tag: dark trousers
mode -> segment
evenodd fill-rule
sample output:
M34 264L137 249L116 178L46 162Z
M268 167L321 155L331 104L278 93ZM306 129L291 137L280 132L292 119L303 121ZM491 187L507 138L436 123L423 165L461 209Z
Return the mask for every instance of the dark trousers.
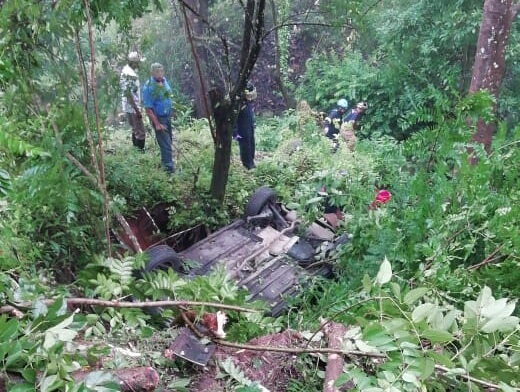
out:
M174 166L172 154L172 131L171 116L156 116L159 122L166 127L166 130L155 130L156 139L160 149L162 167L168 172L171 173L174 171Z
M256 167L254 162L255 152L255 142L254 131L249 134L243 135L239 140L240 157L242 162L243 166L249 170Z
M132 130L132 142L134 146L141 150L144 150L146 133L142 117L135 113L126 113L127 120Z

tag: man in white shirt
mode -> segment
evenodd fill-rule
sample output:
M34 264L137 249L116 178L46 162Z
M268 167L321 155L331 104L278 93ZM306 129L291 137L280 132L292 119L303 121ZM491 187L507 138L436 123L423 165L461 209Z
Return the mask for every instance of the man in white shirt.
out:
M140 84L137 72L140 63L146 59L140 57L138 53L133 51L128 54L128 64L122 69L120 77L120 84L122 100L122 109L126 114L127 119L132 131L132 142L135 147L144 152L146 134L141 111L141 99Z

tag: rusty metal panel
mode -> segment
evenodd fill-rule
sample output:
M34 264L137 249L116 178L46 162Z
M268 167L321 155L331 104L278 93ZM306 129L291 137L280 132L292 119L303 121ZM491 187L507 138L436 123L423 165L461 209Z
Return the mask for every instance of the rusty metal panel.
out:
M251 300L263 299L271 304L271 305L282 300L282 296L290 290L293 286L299 282L302 273L301 268L294 264L282 263L283 264L274 265L262 270L262 273L255 279L246 284L251 296Z
M202 342L194 335L192 331L187 328L183 328L179 333L169 348L175 355L186 360L199 365L204 366L206 365L216 349L216 345L210 342L206 344Z

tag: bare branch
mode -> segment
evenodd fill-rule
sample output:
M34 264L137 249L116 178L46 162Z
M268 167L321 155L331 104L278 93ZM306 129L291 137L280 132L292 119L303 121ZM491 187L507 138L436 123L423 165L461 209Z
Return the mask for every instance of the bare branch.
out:
M236 343L215 339L214 342L219 345L229 347L246 350L259 351L279 352L296 354L313 353L322 353L327 354L334 353L342 355L360 356L364 357L381 358L386 358L387 356L381 353L375 353L352 350L345 350L330 348L295 347L294 348L288 347L259 346L253 345Z
M326 27L329 28L333 27L333 25L328 23L310 22L283 22L281 23L276 25L272 27L268 30L267 29L265 33L262 37L262 40L266 38L275 31L283 27L300 26ZM341 26L342 28L347 27L352 28L352 26L348 24L345 24Z
M263 310L259 310L248 308L211 302L206 302L183 300L177 300L171 301L167 300L161 301L152 301L138 302L110 300L104 300L88 298L63 298L64 302L69 306L96 306L118 308L136 308L165 307L175 307L179 308L189 306L197 306L210 307L241 312L246 312L250 313L259 312ZM24 302L0 307L0 314L5 313L11 313L16 309L29 309L34 304L31 302ZM53 304L57 299L48 299L43 301L44 304L49 305Z
M488 381L479 379L471 376L468 374L457 374L456 376L463 379L467 381L470 381L476 383L485 387L491 388L495 390L499 390L502 389L500 385L494 384ZM439 365L435 365L435 368L443 373L448 373L452 369ZM516 391L520 391L520 389L516 388L510 387L511 389L510 390Z
M210 117L212 112L212 111L208 102L209 97L206 88L206 84L203 79L203 72L199 56L195 48L191 27L186 11L186 8L183 4L181 7L184 19L185 28L193 58L197 71L199 82L199 84L203 99L204 108L206 112ZM214 144L217 142L216 131L212 120L208 117L208 122L211 134Z
M92 25L92 21L90 15L89 5L88 0L84 0L85 11L86 15L89 39L89 43L91 59L90 63L91 79L91 87L93 102L97 135L97 142L99 157L99 167L98 171L99 177L99 182L103 197L103 221L105 228L105 232L109 257L112 254L110 232L109 205L110 207L109 197L106 185L105 169L104 164L103 139L101 131L99 109L97 101L96 86L95 63L95 48Z

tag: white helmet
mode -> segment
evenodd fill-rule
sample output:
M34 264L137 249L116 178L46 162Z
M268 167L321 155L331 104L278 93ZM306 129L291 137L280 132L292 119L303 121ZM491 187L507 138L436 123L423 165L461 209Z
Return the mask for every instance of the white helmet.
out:
M337 105L339 107L344 109L348 109L348 102L347 100L342 98L343 99L338 100Z

